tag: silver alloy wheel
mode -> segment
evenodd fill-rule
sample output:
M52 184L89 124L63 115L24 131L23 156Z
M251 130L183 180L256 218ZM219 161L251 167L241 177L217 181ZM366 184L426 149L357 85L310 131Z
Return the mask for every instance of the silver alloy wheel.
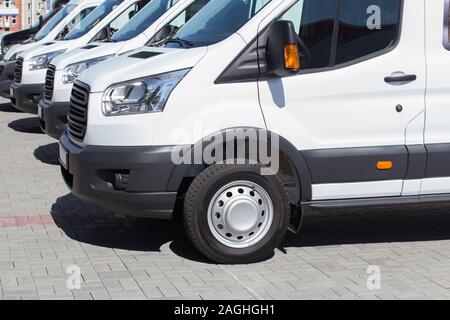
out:
M263 188L254 182L246 181L236 181L226 185L216 192L212 198L208 208L208 224L211 232L216 239L221 243L232 248L244 248L249 247L257 243L266 236L272 224L273 218L273 206L271 198Z

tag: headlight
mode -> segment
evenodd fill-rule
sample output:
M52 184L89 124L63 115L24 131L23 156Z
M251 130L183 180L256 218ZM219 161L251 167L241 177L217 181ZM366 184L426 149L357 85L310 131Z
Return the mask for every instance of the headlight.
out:
M189 71L190 69L181 70L165 73L114 85L108 88L103 95L102 104L102 111L107 116L113 116L135 114L161 112L164 108L167 101L172 91Z
M13 54L8 60L8 62L11 62L17 60L19 54L23 53L21 52L17 52Z
M80 62L69 65L64 69L63 74L63 78L62 80L64 84L68 84L73 83L78 76L85 70L98 63L108 59L112 57L114 55L107 55L109 56L105 56Z
M41 55L33 57L30 62L29 69L30 71L49 68L48 67L48 66L52 59L64 53L67 50L58 50L60 51L56 51Z

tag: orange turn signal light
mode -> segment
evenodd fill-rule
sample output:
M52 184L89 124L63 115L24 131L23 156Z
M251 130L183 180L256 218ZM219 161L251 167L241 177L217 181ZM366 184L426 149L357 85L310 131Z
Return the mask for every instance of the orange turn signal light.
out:
M389 170L393 168L393 164L392 161L378 161L377 164L377 169L380 170Z
M300 69L300 61L298 49L298 46L294 44L286 44L284 47L284 65L287 70L291 70L296 71Z

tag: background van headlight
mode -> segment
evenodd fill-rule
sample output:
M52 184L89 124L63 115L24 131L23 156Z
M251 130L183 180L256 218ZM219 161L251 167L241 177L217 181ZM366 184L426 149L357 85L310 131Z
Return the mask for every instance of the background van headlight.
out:
M49 68L48 67L48 66L52 59L64 53L67 50L58 50L60 51L56 51L41 55L36 56L32 58L30 62L29 69L30 71Z
M22 51L18 52L17 52L12 55L8 60L8 62L11 62L17 60L18 56L18 55L22 53Z
M73 83L78 76L85 70L89 68L98 63L113 57L113 55L109 55L107 56L99 57L97 58L83 61L69 65L64 69L63 74L63 78L62 80L64 84L68 84Z
M107 116L113 116L134 114L160 112L164 109L166 103L172 91L189 71L190 69L181 70L165 73L114 85L108 88L103 95L102 104L102 111Z

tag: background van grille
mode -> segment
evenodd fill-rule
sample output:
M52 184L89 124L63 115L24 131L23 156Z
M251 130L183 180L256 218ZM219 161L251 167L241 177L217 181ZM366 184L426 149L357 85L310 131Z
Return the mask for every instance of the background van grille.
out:
M56 68L54 65L49 65L46 75L44 90L44 99L49 102L51 102L53 95L54 87L54 83Z
M89 94L90 90L89 86L78 81L74 83L71 95L70 102L70 106L68 116L68 131L69 135L72 139L82 142L85 136L87 124L87 118L89 98Z
M24 61L25 60L21 57L17 59L15 67L14 77L14 81L17 83L21 83L22 79L23 65Z

